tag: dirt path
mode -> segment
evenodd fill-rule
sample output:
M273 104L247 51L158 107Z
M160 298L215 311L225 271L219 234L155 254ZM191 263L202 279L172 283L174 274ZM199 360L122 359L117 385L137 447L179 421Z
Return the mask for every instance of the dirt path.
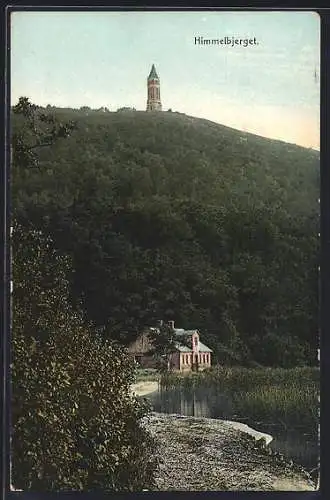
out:
M132 392L136 394L138 396L143 396L148 395L158 390L158 382L156 381L142 381L136 383L132 385Z
M159 468L157 473L155 490L214 491L248 490L269 491L312 491L316 488L309 477L302 469L286 461L282 456L271 451L262 440L258 441L250 435L235 428L224 421L214 419L190 417L153 413L143 421L155 438L158 444L156 455L159 461Z

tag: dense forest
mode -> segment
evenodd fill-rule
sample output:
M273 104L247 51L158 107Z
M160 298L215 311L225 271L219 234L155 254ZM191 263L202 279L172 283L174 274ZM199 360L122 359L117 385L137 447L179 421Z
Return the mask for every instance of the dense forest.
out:
M18 113L11 115L14 152L12 166L12 203L15 219L22 229L34 227L50 237L59 253L71 257L73 271L69 277L72 306L79 306L99 334L127 345L147 325L152 325L159 319L174 320L178 327L200 329L203 341L214 350L215 359L220 363L292 366L315 363L318 340L318 298L319 152L246 133L208 121L173 112L149 113L128 110L122 111L48 108L37 107L33 115L34 130L29 120ZM54 135L57 122L69 124L70 134L63 127L57 130L67 139L47 144L47 131ZM43 130L43 143L38 143L38 130ZM24 164L19 155L30 160Z

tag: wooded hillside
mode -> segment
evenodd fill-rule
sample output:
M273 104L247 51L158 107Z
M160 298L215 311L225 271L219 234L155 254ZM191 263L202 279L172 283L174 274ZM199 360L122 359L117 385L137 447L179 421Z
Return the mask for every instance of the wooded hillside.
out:
M73 303L81 303L88 319L95 323L105 337L117 339L126 344L146 325L151 325L158 319L173 319L180 328L200 328L205 343L212 347L218 361L230 363L255 363L288 366L315 362L318 337L318 300L319 152L242 132L208 121L173 112L151 113L129 111L113 113L104 111L39 108L40 112L65 122L76 121L76 129L66 140L35 149L40 162L34 166L20 164L19 159L14 157L12 175L12 201L16 219L22 225L32 224L52 237L58 250L72 257L74 273L70 278ZM12 124L15 141L30 139L23 117L14 114Z

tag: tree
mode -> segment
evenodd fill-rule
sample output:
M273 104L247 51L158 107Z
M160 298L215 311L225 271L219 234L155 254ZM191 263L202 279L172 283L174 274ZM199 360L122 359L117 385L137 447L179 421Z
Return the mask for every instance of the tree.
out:
M255 360L259 363L265 366L281 366L285 368L291 368L297 366L303 366L306 362L307 357L305 350L306 347L297 337L289 335L283 336L277 335L273 333L267 333L262 340L262 342L257 338L251 338L251 344L254 345L255 354Z
M66 140L58 140L51 146L32 149L40 158L40 168L14 168L13 202L19 221L33 221L35 225L51 235L57 248L72 257L74 271L70 285L74 301L83 301L87 316L109 337L129 343L143 327L160 317L175 318L182 328L200 328L220 360L229 359L232 364L248 357L258 358L259 345L250 341L255 335L260 345L267 332L283 337L297 337L305 352L316 352L317 326L318 171L319 153L250 135L246 144L240 141L240 132L206 121L171 113L160 113L153 117L146 113L90 113L52 108L54 115L61 123L75 118L80 127ZM19 131L22 123L13 112L13 132Z
M72 271L70 258L56 251L53 241L29 221L22 224L14 218L12 240L14 289L13 296L12 362L12 483L17 488L39 491L74 490L134 491L149 487L153 482L154 463L152 453L154 442L141 423L141 419L147 412L147 407L132 396L130 386L134 379L134 368L125 350L118 345L100 338L79 308L71 305L69 278ZM23 97L13 111L23 120L23 128L13 134L13 155L16 171L25 170L36 163L29 153L38 146L51 145L61 136L54 127L47 131L40 126L38 108Z
M175 350L175 345L177 341L177 337L173 328L169 324L165 324L164 325L162 321L158 328L152 328L149 335L153 346L149 354L153 354L158 361L159 366L161 371L168 371L170 368L170 356Z
M12 474L14 486L23 489L42 490L74 490L135 491L150 487L153 483L153 470L155 465L150 453L154 445L152 440L139 421L146 413L147 408L131 395L130 386L134 379L134 369L125 350L119 346L96 337L92 327L86 324L81 312L70 307L67 274L68 259L59 256L51 247L51 240L32 228L28 229L15 224L13 235L14 258L13 263L14 292L13 301L12 426Z
M15 128L12 135L13 165L21 168L38 165L38 152L39 148L53 145L59 139L69 137L76 127L76 123L72 120L68 122L64 123L56 119L54 114L50 114L48 107L46 113L39 107L34 104L26 97L20 97L18 102L12 109L13 114L21 116L19 122Z

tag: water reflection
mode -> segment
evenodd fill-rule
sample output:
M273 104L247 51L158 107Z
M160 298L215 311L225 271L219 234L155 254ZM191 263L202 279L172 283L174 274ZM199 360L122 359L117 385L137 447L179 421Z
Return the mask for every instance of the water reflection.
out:
M215 388L198 387L194 389L186 389L180 388L165 390L161 390L150 397L152 406L154 411L164 413L172 413L190 416L214 418L233 420L239 421L247 424L260 432L264 432L272 435L274 439L270 446L275 450L280 452L287 457L306 468L306 470L311 471L317 467L319 452L317 433L317 429L295 428L286 428L285 424L258 422L244 416L236 414L234 406L229 395L222 393Z
M205 392L205 388L199 387L194 390L190 389L177 389L161 390L152 396L151 400L154 411L166 413L175 413L190 416L216 418L228 418L233 414L233 410L230 398L226 395L217 391L216 389L209 389Z

